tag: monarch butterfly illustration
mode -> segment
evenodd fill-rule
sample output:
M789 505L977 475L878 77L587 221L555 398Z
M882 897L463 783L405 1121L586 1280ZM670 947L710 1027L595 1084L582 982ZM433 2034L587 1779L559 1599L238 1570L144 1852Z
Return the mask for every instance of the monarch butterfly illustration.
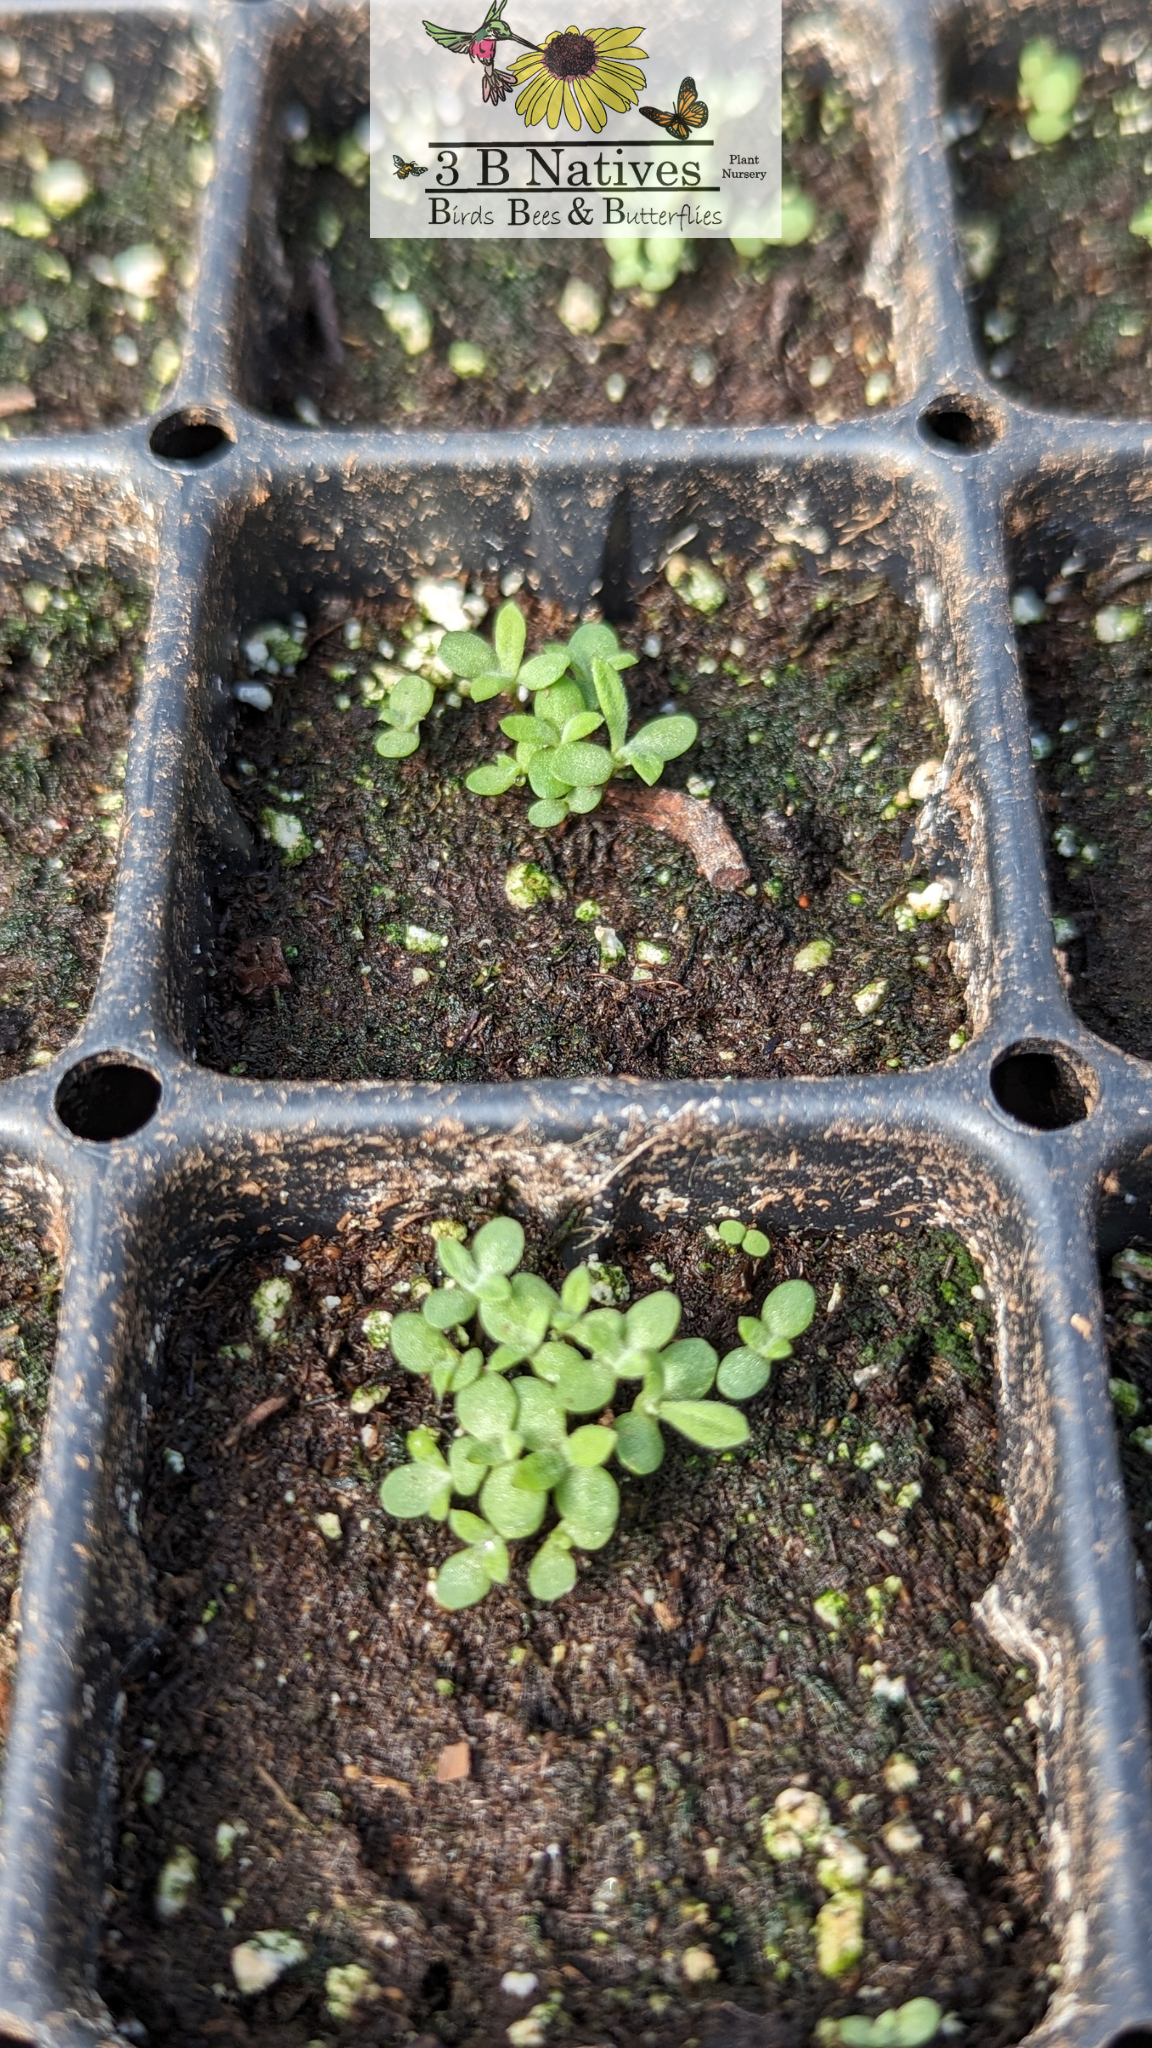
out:
M638 110L641 115L655 123L680 141L687 141L691 131L706 126L708 119L708 106L698 97L695 79L687 75L682 81L677 96L675 112L666 112L651 106L641 106Z
M402 180L412 176L419 177L426 175L428 167L419 165L414 162L405 162L399 155L393 154L393 161L397 176Z

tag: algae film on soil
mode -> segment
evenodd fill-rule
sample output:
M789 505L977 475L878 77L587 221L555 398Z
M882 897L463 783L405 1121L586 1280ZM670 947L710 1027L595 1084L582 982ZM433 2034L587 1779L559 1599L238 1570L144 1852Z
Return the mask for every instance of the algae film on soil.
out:
M784 104L787 245L738 253L728 244L694 241L625 253L597 243L371 241L368 231L368 120L346 109L347 128L296 100L281 108L284 160L276 242L266 250L267 289L253 285L259 356L249 369L254 401L302 422L379 420L402 426L501 426L622 419L656 426L813 416L825 423L892 402L896 391L888 311L866 297L864 277L878 214L872 158L857 108L824 62L785 73ZM302 66L298 89L307 98L311 86Z
M132 17L43 17L18 38L0 34L0 435L67 431L111 424L154 411L179 371L187 294L195 283L197 215L214 166L211 132L214 62L211 38Z
M687 712L700 727L695 745L667 765L657 791L615 783L598 809L544 832L527 823L531 791L478 797L464 779L504 745L498 722L516 702L468 703L435 653L444 629L490 623L499 588L428 583L410 600L247 629L237 649L239 716L223 777L262 851L248 871L227 863L215 877L216 937L204 958L206 1009L197 1055L208 1064L246 1075L456 1080L609 1073L664 1076L836 1073L926 1064L965 1042L965 1004L949 960L962 841L942 787L946 734L924 689L915 651L917 616L881 579L802 571L790 546L750 559L675 553L620 632L638 662L626 672L636 721ZM745 870L714 886L691 851L634 804L664 794L691 826L696 806L727 833ZM381 760L373 744L400 677L426 676L436 693L410 758ZM571 631L576 621L521 591L530 652Z
M603 1242L600 1285L617 1302L671 1284L685 1304L685 1329L726 1349L743 1314L784 1278L807 1278L818 1296L815 1322L749 1409L752 1441L720 1459L675 1443L659 1473L624 1481L621 1524L564 1601L542 1607L528 1597L524 1558L480 1606L450 1615L432 1605L427 1581L454 1539L428 1522L397 1522L378 1506L379 1480L404 1459L406 1431L440 1422L428 1382L399 1372L385 1348L387 1320L436 1280L436 1237L428 1215L243 1262L202 1286L179 1316L148 1420L143 1535L162 1627L151 1666L130 1678L120 1761L121 1802L101 1982L114 2013L178 2047L214 2035L293 2048L321 2039L496 2045L567 2037L666 2047L741 2039L787 2048L922 1998L981 2048L1017 2041L1039 2019L1058 1968L1047 1928L1028 1672L989 1647L971 1612L1008 1550L997 1468L990 1305L976 1266L952 1237L792 1237L756 1259L699 1225ZM559 1285L565 1243L530 1237L529 1262Z
M147 603L144 593L123 587L99 571L60 584L0 585L0 1076L45 1063L75 1034L89 1005L110 919L130 718Z

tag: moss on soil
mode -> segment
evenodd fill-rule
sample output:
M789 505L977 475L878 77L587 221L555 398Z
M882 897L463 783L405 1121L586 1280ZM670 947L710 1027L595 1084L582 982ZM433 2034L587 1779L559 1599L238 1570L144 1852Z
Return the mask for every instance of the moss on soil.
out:
M882 2011L921 1993L958 2013L975 2048L1015 2042L1040 2018L1056 1968L1044 1912L1043 1862L1025 1669L1011 1670L981 1636L970 1609L1007 1554L1006 1508L998 1494L990 1309L969 1255L948 1235L789 1238L756 1266L688 1226L604 1245L636 1294L671 1280L685 1303L685 1329L727 1347L738 1315L785 1275L806 1275L818 1291L818 1319L749 1411L754 1437L744 1450L715 1459L677 1440L659 1474L626 1482L620 1528L556 1607L530 1602L521 1545L509 1587L462 1615L433 1608L425 1581L453 1540L436 1525L392 1521L376 1504L379 1479L404 1456L405 1429L436 1417L429 1389L364 1341L364 1310L401 1307L435 1261L426 1213L382 1233L292 1247L292 1304L280 1343L256 1340L250 1296L285 1261L266 1254L208 1283L178 1318L148 1428L144 1537L163 1629L153 1669L131 1680L121 1756L122 1807L101 1984L114 2012L179 2048L219 2037L286 2048L337 2039L496 2048L532 2002L554 2001L573 2040L800 2048L819 2015ZM811 1857L780 1865L765 1854L760 1821L789 1783L809 1786L867 1855L866 1946L859 1968L837 1984L815 1973L812 1922L823 1896ZM267 1927L299 1935L309 1959L269 1994L236 2000L229 1951ZM158 1925L151 1903L159 1870L178 1845L199 1859L198 1889L178 1920ZM326 1971L352 1963L367 1972L364 2000L343 2026L325 2005ZM471 1777L435 1783L443 1748L469 1745ZM831 1588L847 1598L840 1631L820 1626L812 1602ZM368 1420L348 1405L354 1388L390 1381ZM692 1987L685 1954L703 1948L718 1974ZM895 1752L919 1774L898 1791L882 1775ZM527 2000L499 1988L510 1969L539 1979ZM561 1248L555 1238L529 1258L555 1277ZM213 1847L220 1824L240 1829L225 1861ZM336 1514L343 1540L326 1540L316 1517Z
M1152 564L1121 551L1103 568L1056 583L1067 593L1042 622L1021 629L1020 643L1034 731L1049 880L1071 999L1083 1021L1126 1052L1152 1058L1152 898L1148 892L1152 857L1152 610L1144 616L1138 638L1102 645L1093 627L1097 613L1112 606L1137 611L1152 599Z
M211 70L185 30L59 17L41 19L0 49L0 215L35 202L35 175L49 160L79 162L93 189L85 203L43 233L23 235L7 224L0 231L0 435L59 432L110 424L149 413L175 378L184 321L184 296L194 283L196 222L203 187L211 173ZM139 245L153 245L166 260L167 271L152 297L132 298L95 278L91 266ZM39 342L12 323L18 312L41 314L48 332ZM112 104L103 103L109 87L90 71L96 65L111 80ZM19 396L30 392L34 408Z
M290 416L303 397L329 418L457 427L626 420L663 425L812 416L828 422L863 410L869 378L872 403L886 404L895 390L888 314L864 296L862 280L878 215L871 155L846 93L823 65L786 75L784 173L818 204L818 222L807 244L742 262L726 242L693 241L686 246L694 268L661 295L612 291L606 254L600 242L369 240L366 159L351 155L346 176L332 164L339 138L315 131L287 149L279 222L292 285L290 302L264 331L269 365L258 401ZM380 285L416 294L435 319L429 352L408 358L371 295ZM596 335L571 335L555 310L572 275L594 284L607 311ZM488 373L462 381L447 364L450 345L463 340L482 349ZM627 380L624 399L612 404L604 386L612 375ZM343 362L335 360L334 335L342 338Z
M0 1078L45 1061L73 1036L91 999L111 908L131 704L147 599L98 571L61 585L0 586Z
M972 119L984 114L977 131L961 139L951 151L954 184L962 212L962 241L987 253L990 228L997 236L998 256L988 275L971 274L974 329L992 374L1010 392L1066 412L1152 414L1152 245L1129 232L1129 222L1152 198L1152 43L1132 63L1088 63L1079 102L1084 116L1064 141L1044 148L1030 143L1015 99L973 103ZM1115 32L1105 47L1125 39Z
M700 720L700 739L663 777L674 788L704 777L755 878L747 893L714 890L670 838L600 810L549 833L527 826L525 792L484 800L463 788L464 774L504 743L496 727L509 702L453 707L442 684L418 754L397 763L374 754L375 708L359 701L382 629L396 654L423 625L410 601L363 616L363 651L351 658L337 627L314 622L311 657L291 684L279 680L271 713L242 712L225 777L254 828L269 806L298 818L317 851L293 867L269 847L253 875L224 871L216 886L218 933L207 963L207 1012L196 1051L205 1064L258 1076L459 1080L598 1073L675 1076L834 1073L926 1064L963 1040L964 1002L947 960L948 918L899 931L893 908L927 871L905 863L915 809L893 806L917 764L943 754L944 733L923 691L915 654L916 616L883 581L801 573L787 549L760 563L715 557L729 598L708 620L691 610L661 580L643 592L624 640L637 649L660 647L627 672L638 722L668 700ZM559 900L517 912L503 891L508 867L527 856L553 876ZM529 648L572 628L566 615L532 601ZM811 974L794 972L796 953L815 938L833 942L830 964ZM276 988L252 979L252 947L281 948ZM628 955L602 973L596 923L614 929ZM669 962L636 979L636 945L642 938L668 949ZM434 955L405 950L409 925L448 942ZM873 1014L861 1015L855 997L882 980L888 991Z
M17 1591L22 1547L37 1474L41 1430L46 1412L56 1330L57 1264L27 1224L10 1216L0 1221L0 1743L6 1735L19 1638Z

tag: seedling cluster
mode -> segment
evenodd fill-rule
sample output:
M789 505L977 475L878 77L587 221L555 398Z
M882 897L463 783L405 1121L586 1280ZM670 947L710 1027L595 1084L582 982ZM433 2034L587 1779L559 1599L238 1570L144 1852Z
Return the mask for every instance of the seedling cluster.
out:
M696 721L683 713L657 717L629 737L630 704L620 671L635 664L637 656L621 648L612 627L599 622L580 625L565 644L551 643L525 661L526 624L520 608L510 600L497 612L492 645L474 632L446 632L438 648L439 660L466 685L473 703L504 693L528 694L532 701L532 712L514 712L500 720L501 730L514 746L467 776L467 787L475 793L497 798L527 780L536 799L527 812L530 823L543 829L559 825L570 815L594 811L613 777L629 769L651 786L659 780L667 761L687 752L697 737ZM603 731L609 745L591 741L591 735Z
M572 1590L578 1574L573 1552L601 1550L613 1535L619 1511L619 1488L607 1464L614 1457L625 1472L642 1476L658 1469L665 1456L664 1427L706 1450L729 1451L749 1438L747 1418L730 1402L748 1400L768 1383L772 1362L790 1355L792 1339L808 1328L815 1310L814 1290L804 1281L787 1281L770 1292L758 1316L740 1319L741 1347L720 1360L712 1346L698 1338L677 1338L682 1304L671 1290L654 1291L622 1309L593 1304L600 1269L590 1261L573 1268L558 1291L522 1266L525 1233L514 1219L499 1216L477 1230L470 1246L447 1234L436 1245L445 1284L427 1294L419 1311L397 1314L389 1331L392 1352L404 1371L429 1378L437 1398L453 1397L456 1428L444 1453L434 1430L423 1425L407 1435L408 1463L389 1472L381 1487L381 1504L396 1517L446 1521L463 1546L441 1565L434 1584L437 1603L448 1610L470 1607L510 1576L509 1542L537 1536L552 1505L557 1518L530 1562L528 1587L535 1598L551 1602ZM479 1513L452 1503L478 1497Z

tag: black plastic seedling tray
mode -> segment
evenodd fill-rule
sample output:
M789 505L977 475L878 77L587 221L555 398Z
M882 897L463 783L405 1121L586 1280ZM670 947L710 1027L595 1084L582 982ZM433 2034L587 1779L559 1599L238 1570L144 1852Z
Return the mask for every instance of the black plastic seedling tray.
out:
M152 1627L137 1517L141 1416L165 1321L189 1277L233 1249L292 1238L499 1178L524 1217L551 1218L580 1202L602 1227L653 1213L667 1188L701 1218L770 1201L774 1229L954 1226L980 1254L999 1307L1001 1443L1013 1549L980 1614L996 1641L1036 1668L1051 1914L1064 1977L1034 2038L1098 2048L1152 2042L1152 1770L1129 1550L1102 1336L1098 1252L1152 1233L1152 1072L1086 1033L1069 1007L1056 958L1009 598L1016 582L1043 583L1074 545L1092 562L1152 524L1152 424L1056 416L1009 402L981 373L969 332L940 119L947 66L965 26L925 0L831 4L804 18L862 92L883 207L873 269L891 305L903 403L890 412L827 428L442 434L309 430L262 417L245 403L245 368L276 149L276 100L296 46L367 53L365 16L343 7L269 1L204 10L222 48L216 178L205 199L199 280L180 385L161 419L80 437L22 439L0 445L0 554L6 574L66 572L80 561L154 579L155 596L130 754L115 914L94 1000L78 1039L51 1064L0 1086L0 1145L9 1202L27 1204L63 1246L64 1281L49 1423L24 1562L21 1654L4 1769L0 1864L0 2038L55 2047L116 2039L94 1988L121 1688ZM750 544L801 499L849 564L884 569L923 610L922 659L950 723L949 789L968 826L955 934L974 1032L962 1054L932 1069L841 1080L639 1083L610 1079L435 1087L416 1083L279 1085L222 1077L193 1063L210 878L223 851L242 858L246 837L215 766L229 703L229 632L323 592L382 595L427 569L523 566L543 592L577 606L646 581L665 541L687 523ZM1124 10L1101 5L1004 11L1014 36L1041 28L1088 49Z

